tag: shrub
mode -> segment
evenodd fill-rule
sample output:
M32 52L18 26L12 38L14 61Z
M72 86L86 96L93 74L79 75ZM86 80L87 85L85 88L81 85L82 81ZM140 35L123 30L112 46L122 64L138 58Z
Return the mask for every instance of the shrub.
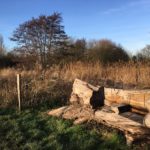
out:
M12 57L10 57L7 55L1 55L0 58L0 68L3 68L16 66L17 62L13 61Z
M93 48L89 50L88 57L88 59L92 61L97 61L98 59L101 63L105 64L106 62L107 64L110 63L122 61L128 61L129 59L129 57L127 53L120 45L116 45L116 44L109 40L102 40L98 42L97 42Z

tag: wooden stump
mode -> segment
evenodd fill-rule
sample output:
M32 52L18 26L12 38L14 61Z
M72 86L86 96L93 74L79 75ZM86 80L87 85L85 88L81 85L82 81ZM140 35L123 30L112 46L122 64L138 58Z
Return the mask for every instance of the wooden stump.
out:
M98 87L98 86L96 87L92 85L82 81L78 79L77 78L74 82L73 86L73 90L71 95L70 102L71 104L75 104L86 105L91 106L93 108L99 107L104 105L104 87Z

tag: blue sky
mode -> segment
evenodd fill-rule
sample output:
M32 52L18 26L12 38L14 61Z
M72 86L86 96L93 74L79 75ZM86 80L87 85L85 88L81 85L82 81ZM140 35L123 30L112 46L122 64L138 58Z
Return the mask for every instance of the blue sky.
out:
M36 17L42 14L46 14L47 15L51 14L55 11L61 12L63 19L63 25L65 26L65 30L67 34L75 38L98 39L107 38L112 40L117 43L119 43L128 50L132 53L134 53L145 46L146 44L150 44L150 0L90 0L0 0L0 32L3 36L5 41L5 45L10 49L14 46L13 42L9 41L9 38L18 25L31 18Z

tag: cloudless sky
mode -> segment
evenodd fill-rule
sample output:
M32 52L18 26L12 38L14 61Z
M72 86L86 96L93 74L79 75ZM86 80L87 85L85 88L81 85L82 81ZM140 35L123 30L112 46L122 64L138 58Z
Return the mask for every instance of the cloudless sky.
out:
M142 48L147 44L150 44L150 0L0 0L0 33L3 35L6 47L10 49L14 47L14 43L9 40L9 37L11 37L12 33L16 28L20 24L32 18L32 17L36 17L42 14L51 15L55 11L62 13L63 21L63 25L65 26L65 30L68 35L76 38L97 39L107 38L112 40L115 42L120 44L128 50L133 53L134 53Z

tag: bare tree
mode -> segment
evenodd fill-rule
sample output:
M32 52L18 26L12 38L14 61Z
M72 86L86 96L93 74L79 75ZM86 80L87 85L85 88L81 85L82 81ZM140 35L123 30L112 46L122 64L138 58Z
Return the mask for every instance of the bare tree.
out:
M143 55L144 57L145 58L150 59L150 45L147 45L146 47L141 50L142 57Z
M53 13L52 15L48 16L43 15L37 18L33 18L30 20L22 24L15 30L11 39L13 41L17 42L19 46L19 50L29 55L37 55L37 58L39 58L40 62L44 68L49 60L50 56L54 54L54 53L62 48L64 43L67 38L67 35L66 35L64 30L64 26L61 25L62 21L62 18L60 13Z
M4 41L2 35L0 35L0 55L4 55L5 51Z

